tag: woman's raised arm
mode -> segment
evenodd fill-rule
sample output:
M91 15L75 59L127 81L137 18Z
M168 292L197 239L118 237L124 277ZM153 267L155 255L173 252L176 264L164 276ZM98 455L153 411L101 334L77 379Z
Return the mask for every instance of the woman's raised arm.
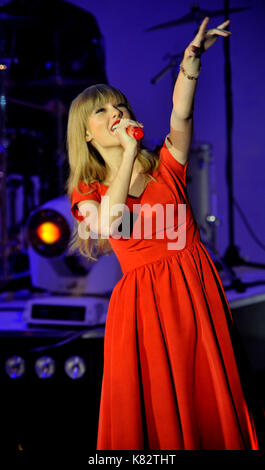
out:
M207 16L201 24L198 32L193 40L185 50L183 59L173 92L173 107L170 122L170 132L168 138L170 143L174 149L174 157L179 161L184 164L186 163L192 139L193 123L193 114L194 100L197 83L201 65L201 55L215 43L219 36L228 37L232 32L223 29L229 24L230 20L226 20L216 28L206 30L209 20Z

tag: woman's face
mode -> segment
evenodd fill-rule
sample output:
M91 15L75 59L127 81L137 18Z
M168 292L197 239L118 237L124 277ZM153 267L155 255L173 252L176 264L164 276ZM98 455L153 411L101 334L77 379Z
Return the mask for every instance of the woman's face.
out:
M88 119L87 133L86 140L90 142L98 149L98 144L102 147L109 147L119 145L119 140L111 130L114 123L118 120L125 118L131 119L130 113L125 104L121 103L114 103L108 102L94 109Z

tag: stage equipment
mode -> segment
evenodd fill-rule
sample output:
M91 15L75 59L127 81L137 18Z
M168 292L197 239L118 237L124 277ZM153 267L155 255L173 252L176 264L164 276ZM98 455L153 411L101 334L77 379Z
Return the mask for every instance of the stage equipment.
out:
M7 199L6 195L7 187L7 151L6 128L6 109L7 101L6 90L9 76L8 75L13 58L9 57L6 57L5 50L5 41L1 34L0 41L0 198L1 202L0 221L0 283L4 284L9 277L9 273L8 258L12 249L12 244L9 238L6 221L7 219ZM16 18L7 15L0 15L0 25L1 27L1 22L13 20Z
M48 292L74 295L97 294L109 295L122 276L122 272L119 263L115 254L105 255L98 256L98 262L88 260L76 252L72 253L69 248L69 243L74 227L75 221L70 210L70 202L67 196L61 196L42 205L30 215L26 229L26 237L29 243L28 251L31 281L33 286L39 288L47 290Z
M66 374L67 374L69 378L74 380L79 379L84 376L85 373L87 368L86 363L82 357L78 356L72 356L65 361L64 368Z
M240 279L232 268L240 265L258 268L265 269L265 263L249 262L239 256L239 250L234 241L234 197L233 184L232 141L233 117L232 103L231 80L230 45L230 41L224 41L225 69L226 103L227 148L227 156L226 167L227 175L228 197L229 231L229 236L230 244L222 258L217 252L213 253L216 264L224 269L229 275L231 282L231 287L238 292L244 292L250 285L245 283ZM144 31L153 31L159 29L164 29L170 27L177 26L191 22L196 22L198 26L196 34L203 19L207 16L211 18L225 15L225 19L229 18L230 14L242 12L250 7L229 8L229 0L224 0L224 6L223 10L201 10L198 2L190 8L192 10L181 18L154 26L147 29ZM169 63L151 79L151 83L155 84L166 72L171 71L173 87L178 73L177 67L183 58L184 51L173 55L169 53L165 56L169 58ZM211 215L207 221L216 223L216 220ZM256 280L251 285L257 285Z
M254 295L232 300L229 303L232 314L244 343L253 371L265 371L265 293L262 294Z
M72 327L80 327L101 325L105 325L109 301L109 296L85 296L81 297L65 296L53 296L44 298L46 297L33 298L27 301L25 307L23 317L24 322L29 325L52 325L55 327L65 326Z
M58 0L34 0L12 0L7 4L1 7L2 14L19 18L19 24L24 25L25 14L27 19L26 27L20 29L16 26L5 30L5 41L7 46L15 55L16 61L11 68L10 75L8 118L8 127L19 128L23 122L23 127L40 131L45 135L40 149L41 163L40 167L42 192L41 203L64 193L64 186L67 176L67 161L65 147L65 132L69 107L72 100L85 88L96 83L106 83L104 41L94 15L83 9L66 1Z
M1 395L3 406L1 414L1 455L7 452L8 457L19 456L20 450L27 455L44 453L58 457L68 455L75 456L90 453L96 446L99 404L103 365L104 329L78 332L78 337L74 331L50 328L43 329L39 327L17 331L0 331L1 343L0 349L1 359L0 365Z
M7 218L6 223L8 232L11 237L16 235L21 231L21 227L25 224L27 218L30 212L40 205L40 180L39 175L31 175L26 183L24 176L18 173L10 173L7 177L7 188L6 192L7 196Z
M66 128L68 111L71 101L85 88L96 83L106 83L104 42L95 17L87 11L69 3L59 0L35 0L12 0L0 6L0 181L1 212L0 217L0 290L15 289L28 283L28 262L22 228L31 211L39 205L64 193L64 187L68 172L68 165L66 156L64 132Z
M23 358L19 356L15 355L14 356L8 357L5 362L5 370L7 375L12 379L16 379L22 377L25 372L25 362Z
M176 19L168 22L162 23L148 28L144 31L152 31L160 29L164 29L192 22L197 22L199 25L205 17L210 17L210 18L222 16L225 14L225 8L221 10L222 9L216 10L212 10L200 9L199 2L195 2L191 7L190 12L185 15L181 18ZM229 8L228 11L229 15L233 13L241 12L250 8L251 7L241 7L237 8Z
M207 246L209 246L213 253L217 253L217 227L219 223L219 220L217 216L217 199L215 179L215 169L211 145L206 143L198 144L194 143L191 148L189 156L189 163L187 173L187 189L193 212L196 221L199 227L202 240Z
M56 366L55 362L52 357L46 356L40 356L36 361L34 367L35 371L37 375L40 379L48 379L53 376L56 370Z

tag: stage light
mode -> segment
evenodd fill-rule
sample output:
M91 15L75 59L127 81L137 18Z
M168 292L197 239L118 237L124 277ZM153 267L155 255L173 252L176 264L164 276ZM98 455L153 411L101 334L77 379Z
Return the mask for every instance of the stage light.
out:
M69 243L75 222L71 212L70 200L64 195L49 201L39 207L30 214L26 227L25 232L28 243L28 247L29 267L32 286L43 289L54 294L80 295L91 294L101 294L109 296L117 282L122 278L122 272L117 258L114 253L104 256L99 256L96 262L85 258L77 252L71 252L69 248Z
M52 209L38 210L34 213L31 216L27 227L29 240L32 246L41 256L50 257L58 256L66 250L70 237L70 229L68 224L64 217L58 212Z
M68 358L65 362L65 364L64 369L66 374L72 379L77 379L82 378L86 371L86 364L84 360L81 357L77 356L73 356Z
M217 217L214 215L210 215L212 214L208 215L207 214L206 220L209 224L216 223L217 221Z
M39 358L38 358L35 363L35 371L39 378L41 379L45 379L49 378L53 376L55 372L55 362L51 357L47 356L43 356Z
M13 379L19 378L24 374L25 370L25 362L23 358L19 356L15 355L10 357L5 361L5 370L8 376Z
M50 244L55 243L60 239L61 235L60 228L55 224L51 222L43 222L37 229L37 234L42 241L47 244Z

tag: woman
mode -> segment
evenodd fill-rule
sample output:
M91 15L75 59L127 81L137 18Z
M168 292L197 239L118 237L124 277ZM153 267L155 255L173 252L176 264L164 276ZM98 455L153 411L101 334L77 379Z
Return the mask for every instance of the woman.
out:
M145 150L127 129L143 126L136 121L128 101L121 92L105 85L90 87L74 100L70 110L68 126L68 146L71 172L68 183L68 192L72 202L72 212L79 222L77 241L81 250L93 259L93 248L105 254L111 246L119 259L124 275L113 290L106 320L104 351L104 366L97 443L97 449L122 449L231 450L258 449L255 429L244 397L230 336L233 326L233 320L218 273L200 238L199 231L193 217L186 190L187 160L192 137L192 120L194 96L200 68L200 56L221 36L228 37L231 33L225 30L229 19L215 29L205 30L210 18L205 18L192 42L187 47L173 93L173 107L170 124L170 132L157 156ZM155 233L151 223L155 216L151 208L160 204L160 227ZM118 230L128 222L132 222L128 236L120 237ZM141 222L147 221L147 233L141 234ZM172 211L162 211L173 206L173 234L172 229ZM177 232L177 241L172 241Z

